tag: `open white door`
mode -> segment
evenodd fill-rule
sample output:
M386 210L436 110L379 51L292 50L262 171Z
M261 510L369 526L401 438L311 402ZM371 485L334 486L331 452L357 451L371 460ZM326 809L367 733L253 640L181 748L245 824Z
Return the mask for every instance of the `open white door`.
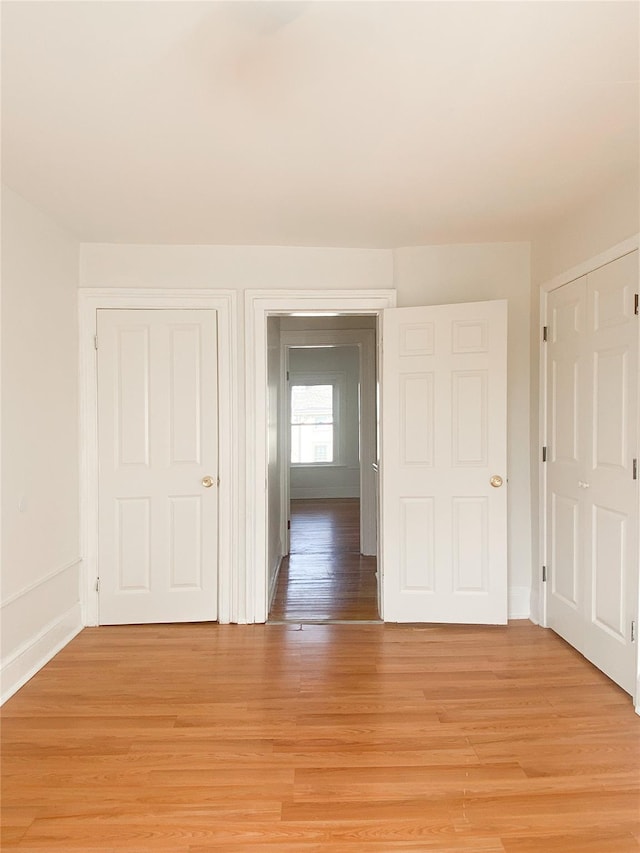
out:
M217 619L218 459L216 311L210 310L97 310L98 356L99 521L99 618L101 624L196 621Z
M506 374L507 302L497 301L385 310L383 318L383 384L381 481L385 621L505 624L507 619L506 456Z

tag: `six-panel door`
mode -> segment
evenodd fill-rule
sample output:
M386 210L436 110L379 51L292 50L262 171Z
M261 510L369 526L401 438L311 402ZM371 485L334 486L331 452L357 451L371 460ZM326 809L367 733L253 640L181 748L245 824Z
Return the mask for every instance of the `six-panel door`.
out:
M97 320L98 360L99 517L99 619L104 624L215 620L217 616L217 497L218 447L216 311L209 310L99 310Z
M481 623L505 624L507 619L506 462L506 301L499 301L385 310L383 348L382 465L384 616L386 621Z

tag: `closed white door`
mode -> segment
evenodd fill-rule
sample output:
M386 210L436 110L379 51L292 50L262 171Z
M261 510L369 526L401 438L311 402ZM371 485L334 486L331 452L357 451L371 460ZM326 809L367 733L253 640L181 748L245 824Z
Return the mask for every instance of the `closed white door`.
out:
M99 481L99 617L102 624L196 621L217 619L218 447L216 311L208 310L101 310L97 311Z
M381 489L383 507L382 544L384 579L384 617L386 621L505 624L507 620L506 451L506 372L507 302L497 301L417 308L389 309L384 311Z
M637 482L634 461L637 457L637 378L638 319L633 310L638 281L638 257L635 251L549 294L548 413L548 587L547 594L548 624L630 694L635 688L636 646L632 639L632 623L637 620L638 570L638 527Z

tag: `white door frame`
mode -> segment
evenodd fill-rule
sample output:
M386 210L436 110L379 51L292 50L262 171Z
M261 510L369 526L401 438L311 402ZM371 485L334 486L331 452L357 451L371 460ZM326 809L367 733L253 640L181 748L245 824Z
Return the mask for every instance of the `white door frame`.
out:
M542 460L542 448L548 445L547 426L547 355L543 340L543 329L549 324L548 311L548 294L553 291L606 265L640 248L640 234L637 234L549 280L540 286L539 370L539 423L538 427L539 443L538 465L539 471L539 551L541 564L546 562L548 535L546 522L547 508L547 494L546 467ZM532 583L532 589L538 598L538 622L544 627L548 627L546 583L540 566L537 583ZM638 659L638 673L635 699L636 711L640 714L640 653ZM640 545L639 543L638 566L640 566ZM640 392L640 370L637 384ZM638 433L640 436L640 413L639 415ZM640 595L637 609L640 614Z
M80 516L82 564L81 573L81 605L84 625L97 625L99 620L96 580L98 576L98 457L96 312L100 309L210 309L217 311L218 327L219 494L218 621L223 624L232 621L232 580L235 574L237 523L232 508L237 500L238 462L236 449L232 440L237 422L236 307L236 292L229 290L176 289L80 288L79 294L80 436Z
M248 622L266 622L268 614L267 505L268 466L267 423L267 316L300 312L334 312L340 315L379 315L386 308L396 306L396 290L342 290L338 291L294 290L246 290L245 295L246 396L247 447L246 452L247 536L245 577L240 581L245 583L245 596Z
M283 464L281 470L282 519L281 538L285 552L288 553L288 538L287 521L290 498L289 436L288 421L289 411L288 388L286 377L288 369L288 352L290 348L302 346L355 346L358 350L361 411L375 413L375 331L371 329L356 329L316 330L281 332L281 383L282 399L287 405L280 410L286 414L281 432L283 455ZM359 469L360 495L360 550L362 554L373 556L376 552L376 510L374 470L372 466L376 460L376 430L373 418L361 417L359 423L360 464Z

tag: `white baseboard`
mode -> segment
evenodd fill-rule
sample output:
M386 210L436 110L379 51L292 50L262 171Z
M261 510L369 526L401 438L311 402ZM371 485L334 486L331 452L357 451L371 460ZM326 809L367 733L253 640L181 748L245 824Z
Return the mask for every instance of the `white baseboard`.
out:
M271 579L268 596L268 611L270 611L276 592L280 569L282 564L283 556L281 555L277 557L277 558L275 567L271 575Z
M47 625L35 636L16 649L0 666L0 705L13 695L82 630L81 606L78 602L61 616Z
M508 589L508 619L529 619L531 615L531 591L530 587L515 586Z

